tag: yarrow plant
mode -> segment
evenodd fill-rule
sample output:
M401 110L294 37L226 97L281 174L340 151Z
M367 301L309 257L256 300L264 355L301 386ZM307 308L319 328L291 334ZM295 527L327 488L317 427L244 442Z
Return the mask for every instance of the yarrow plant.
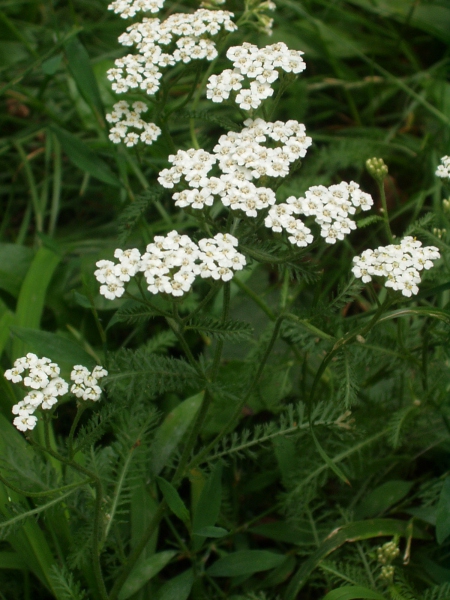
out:
M0 506L5 506L6 528L52 509L52 519L26 522L24 564L14 555L5 564L29 568L55 598L106 600L192 598L267 600L281 593L284 600L298 599L312 572L314 580L305 597L324 594L345 582L343 597L416 597L396 579L416 549L416 537L426 546L436 516L448 500L448 487L440 478L434 486L411 490L405 459L408 443L419 457L418 438L435 447L440 441L450 383L435 365L445 354L450 318L445 303L434 305L435 290L448 290L447 279L435 265L446 252L445 229L431 229L432 211L406 229L404 219L410 207L398 193L386 194L396 183L382 157L369 158L365 164L376 185L361 170L370 148L356 163L329 170L318 148L321 136L309 135L292 102L282 105L283 94L305 76L304 53L280 42L258 46L258 35L270 33L272 2L248 0L233 13L223 9L221 0L165 7L163 0L114 0L108 8L123 19L132 19L118 41L127 50L106 73L114 93L126 98L112 103L108 113L110 154L117 153L121 179L120 241L87 250L92 267L72 299L85 318L79 326L44 335L23 327L11 332L46 347L61 345L60 365L74 365L66 382L57 363L29 352L4 372L12 409L15 440L36 450L38 468L30 474L5 451L6 471L0 470ZM449 178L450 158L444 155L435 176ZM46 547L37 563L28 558L44 539ZM393 568L405 538L405 565ZM70 394L77 403L57 403ZM136 180L147 190L134 194ZM60 147L49 145L46 160ZM92 359L107 366L85 367ZM312 169L298 173L311 159ZM432 592L419 600L438 599Z

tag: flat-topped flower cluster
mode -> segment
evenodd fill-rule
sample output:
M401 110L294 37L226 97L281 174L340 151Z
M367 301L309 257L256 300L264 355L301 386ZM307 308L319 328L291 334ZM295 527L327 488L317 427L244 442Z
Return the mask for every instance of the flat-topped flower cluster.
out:
M131 110L128 102L121 101L113 105L113 111L106 115L106 120L114 125L110 130L109 139L115 143L125 143L127 147L131 147L135 145L140 141L148 145L152 144L161 134L161 129L152 123L147 123L141 118L141 114L147 111L148 107L143 102L139 101L134 102ZM128 132L131 127L137 129L140 133L132 131Z
M17 415L12 423L21 431L32 430L37 422L37 418L33 413L39 408L46 410L51 409L57 402L59 397L69 393L69 384L60 375L60 366L46 357L39 358L35 353L29 353L24 357L18 358L14 363L13 368L5 370L4 377L14 383L23 382L24 386L32 389L24 398L12 407L13 414ZM72 370L71 379L75 382L70 391L79 398L95 401L100 398L101 392L98 382L101 378L107 375L107 371L101 366L96 366L91 373L86 367L78 365Z
M128 250L117 249L113 255L120 260L118 264L108 260L101 260L96 263L98 268L94 273L97 279L101 283L100 294L111 300L122 296L125 290L125 284L139 272L143 273L147 284L147 288L152 294L165 293L175 297L183 295L190 290L196 276L229 282L236 270L241 270L246 263L245 257L236 250L239 241L230 234L218 234L212 238L205 238L196 243L187 235L181 235L175 230L164 236L156 236L153 242L147 246L146 251L142 256L136 248Z
M319 185L309 188L304 197L296 198L292 196L287 199L285 203L275 205L270 209L265 221L266 226L276 232L286 231L291 234L288 241L299 246L306 246L314 241L310 229L299 219L293 215L313 216L316 223L320 225L321 229L320 235L324 238L327 243L333 244L338 240L343 240L345 236L358 227L349 215L354 215L357 209L368 211L373 205L373 200L370 194L363 192L355 182L342 182L328 187Z
M379 276L387 278L385 285L397 291L401 291L404 296L410 297L417 294L419 290L417 286L421 282L420 271L430 269L433 265L433 261L440 257L439 249L433 246L422 247L422 243L411 236L407 236L398 244L392 244L385 247L380 246L375 250L367 249L359 256L353 258L354 266L352 270L355 276L362 279L364 283L370 282L372 277Z
M445 156L441 158L441 163L437 168L436 172L435 173L438 177L442 178L446 178L450 179L450 156Z
M142 22L131 25L118 39L123 46L135 46L138 51L136 54L129 54L115 61L115 67L108 70L108 79L113 82L112 89L117 93L125 93L132 89L139 89L152 96L158 91L162 74L161 69L180 62L188 63L194 60L213 60L218 56L215 41L206 36L215 37L222 29L231 32L237 28L232 20L233 14L227 11L199 9L193 13L176 13L171 15L163 22L156 18L145 18Z
M234 210L241 210L251 217L257 216L257 211L272 206L276 202L275 193L269 188L257 186L251 181L263 177L285 177L289 172L290 165L304 156L312 141L306 134L304 125L294 121L269 123L259 118L255 120L247 119L244 123L245 127L239 132L230 132L221 136L212 153L202 150L179 150L176 155L169 155L169 161L173 166L160 172L158 182L166 188L172 188L183 180L191 188L172 194L176 206L200 209L213 204L216 195L222 203ZM217 177L208 175L216 163L222 173ZM275 142L276 147L268 147L262 144L269 141Z
M235 100L242 110L249 110L258 108L263 100L273 95L274 91L271 84L279 78L279 71L297 74L305 69L306 65L302 58L303 52L289 49L282 41L263 48L259 48L253 44L247 43L229 48L226 55L233 63L234 69L227 69L218 75L210 75L207 86L207 98L220 103L229 98L231 94L236 92ZM243 83L248 84L247 88L243 88Z
M163 8L164 2L166 0L115 0L110 4L108 6L108 10L113 10L116 14L120 14L121 17L125 19L134 17L139 12L145 12L156 13Z

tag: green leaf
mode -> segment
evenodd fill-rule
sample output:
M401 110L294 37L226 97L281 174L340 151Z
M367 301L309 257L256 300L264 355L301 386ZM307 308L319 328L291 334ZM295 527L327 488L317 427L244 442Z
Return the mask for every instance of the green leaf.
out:
M41 247L36 254L27 273L22 285L18 299L16 311L16 325L29 328L37 329L39 326L44 305L47 289L56 268L60 260L60 256L45 248ZM33 350L23 340L15 339L13 345L12 358L15 359Z
M436 536L438 544L442 544L450 534L450 477L447 477L444 482L440 495L437 508L436 517Z
M254 573L269 570L278 567L286 558L284 554L278 554L263 550L241 550L223 557L214 563L211 567L207 569L207 574L211 576L224 577L232 577L244 575L249 575Z
M325 462L332 471L346 484L351 485L348 479L345 475L332 459L331 460L321 446L313 430L313 428L311 425L311 433L316 447L320 455Z
M358 599L381 600L386 600L384 596L381 594L368 588L361 586L343 586L343 587L333 590L326 595L322 600L351 600Z
M406 496L415 483L401 480L392 480L382 484L365 497L358 508L357 512L359 518L372 517L381 514Z
M216 538L220 538L224 537L229 534L229 531L221 527L208 526L194 532L194 535L205 537Z
M0 288L5 290L16 298L20 292L20 288L33 259L34 254L33 249L16 244L1 243L0 246Z
M45 75L51 76L55 74L62 62L63 54L59 53L43 62L41 66L42 70Z
M201 331L212 338L220 340L236 340L247 339L251 337L253 333L253 328L249 323L241 321L231 321L222 322L219 320L209 317L197 317L186 326L186 329Z
M190 594L194 580L194 574L192 569L188 569L188 570L171 579L160 588L156 596L156 600L187 600Z
M91 108L96 116L100 124L104 127L104 110L96 78L92 68L89 56L85 48L78 38L74 36L64 44L69 69L76 83L80 93L84 99Z
M52 125L49 129L55 134L68 157L78 168L103 182L116 187L120 187L121 183L115 176L106 163L88 146L78 138L62 128Z
M92 356L87 353L84 349L75 342L70 340L55 333L48 332L22 327L14 326L10 328L13 335L26 344L27 347L33 348L33 351L40 356L45 356L56 362L60 365L65 364L69 369L75 365L81 364L91 369L96 363Z
M138 591L152 578L161 571L172 558L176 555L176 551L163 551L143 560L134 567L122 588L118 596L118 600L126 600Z
M15 569L22 570L27 568L26 564L18 552L4 551L0 553L0 569Z
M406 308L397 310L392 312L385 315L379 319L378 323L399 317L408 316L417 316L435 318L443 321L448 325L450 325L450 313L447 311L432 307L415 307L413 308Z
M200 406L203 399L204 392L201 392L185 400L169 413L158 430L151 446L150 472L156 477L167 464L178 445L188 429Z
M193 530L193 535L201 535L200 531L207 527L214 526L217 520L219 515L222 497L222 487L221 483L222 471L222 463L218 462L211 474L205 483L197 503L194 509Z
M181 520L187 524L190 522L190 516L189 512L174 486L170 483L161 477L157 477L156 479L162 493L171 511Z

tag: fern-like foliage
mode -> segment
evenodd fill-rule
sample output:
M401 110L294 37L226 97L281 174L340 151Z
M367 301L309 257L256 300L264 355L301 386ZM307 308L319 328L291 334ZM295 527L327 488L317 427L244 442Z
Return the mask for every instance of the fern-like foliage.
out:
M129 238L133 230L152 202L158 201L162 196L164 190L159 190L155 191L148 191L136 198L136 200L130 204L123 210L118 219L118 241L121 246L125 244Z
M66 567L60 567L55 564L53 564L49 572L49 577L53 587L57 595L58 600L85 600L87 597L86 592L82 590L80 584L74 580L73 574L68 571Z
M140 324L145 323L159 314L150 308L145 306L141 303L133 300L129 300L122 305L116 312L108 324L108 329L117 323Z
M428 233L428 229L432 226L435 220L435 214L431 212L427 212L424 216L410 224L407 228L404 235L412 235L422 233Z
M338 381L340 382L338 394L339 400L343 403L346 408L350 407L356 400L359 387L354 368L355 358L352 348L344 345L337 355L337 359L334 367L336 371Z
M177 340L176 336L172 330L166 330L155 334L147 341L144 348L146 352L151 353L157 353L164 354L168 350L174 346Z
M237 132L241 130L242 126L227 118L213 113L205 110L206 111L187 111L180 113L177 117L181 120L186 120L193 119L200 120L216 124L222 127L228 131L235 131Z
M310 425L306 413L306 409L303 403L295 405L289 404L283 414L277 419L264 424L257 424L253 430L245 429L240 432L235 432L225 437L221 441L204 460L208 462L229 457L242 458L248 457L254 459L258 456L255 451L271 442L276 438L282 436L296 436L309 431ZM336 425L336 414L328 409L325 410L322 404L313 414L313 425L318 426L332 427Z
M189 329L199 331L215 339L222 340L228 340L232 341L236 340L247 339L253 335L253 329L250 324L242 321L228 320L224 322L210 317L196 317L191 321L185 329Z
M423 594L421 600L450 600L450 583L446 581L446 583L428 588Z
M115 397L123 395L129 400L135 400L143 397L152 398L159 394L169 391L181 391L199 387L198 381L199 377L193 367L183 360L153 354L144 349L133 351L126 349L122 349L110 356L109 368L110 374L105 380L108 391Z

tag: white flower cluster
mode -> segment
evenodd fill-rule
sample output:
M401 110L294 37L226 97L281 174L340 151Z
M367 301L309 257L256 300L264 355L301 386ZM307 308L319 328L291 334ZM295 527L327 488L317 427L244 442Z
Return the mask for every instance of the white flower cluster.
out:
M70 378L74 383L71 387L70 392L78 398L87 401L99 401L101 394L101 389L98 385L99 380L108 375L108 372L101 366L95 366L92 372L82 365L75 365L71 373Z
M100 288L100 294L112 300L123 295L125 288L125 283L129 281L140 269L141 261L140 251L136 249L131 249L123 251L116 248L114 256L120 260L118 264L108 260L101 260L96 263L96 266L99 267L94 273L97 280L103 284Z
M14 426L21 431L32 430L36 426L37 418L33 413L39 408L47 410L56 404L59 396L65 395L70 390L67 382L59 376L60 372L59 366L48 358L44 357L40 358L35 353L29 353L24 357L18 358L14 363L13 368L6 370L4 374L5 378L15 383L23 381L24 386L31 389L24 398L12 407L12 413L16 415L13 422ZM96 386L98 378L107 375L107 371L101 367L95 367L91 375L86 367L77 366L73 369L83 370L84 375L85 395L81 396L85 399L98 400L101 393L100 387ZM92 388L95 378L95 394ZM75 393L72 386L71 392Z
M40 358L35 354L29 353L24 357L18 358L14 363L13 368L6 370L4 374L5 378L15 383L23 381L25 386L32 390L20 401L12 407L12 411L16 416L13 423L17 429L24 431L33 429L37 422L37 417L33 414L37 408L49 409L58 401L58 397L68 393L68 383L59 376L60 370L59 366L46 357ZM25 371L29 372L25 376Z
M180 296L189 291L197 275L206 278L210 277L216 280L229 281L233 276L234 271L241 270L246 263L245 257L236 250L238 240L230 234L218 234L210 239L202 239L196 244L186 235L181 235L175 230L164 236L156 236L153 242L148 245L145 252L141 257L137 249L123 251L117 248L114 255L119 258L119 265L105 259L97 262L98 269L94 273L98 281L103 284L100 288L100 293L109 299L121 297L124 291L125 282L138 272L143 272L147 283L147 288L152 294L163 293Z
M130 54L115 61L115 67L108 70L108 80L113 81L112 88L116 93L124 93L131 89L139 88L150 95L156 93L160 85L159 81L162 76L160 69L179 62L188 63L194 60L205 59L211 61L215 59L218 55L214 41L204 36L215 36L223 28L228 31L234 31L237 27L231 19L233 13L220 10L211 11L206 9L199 9L193 13L177 13L170 16L163 22L155 18L151 19L145 18L143 22L134 24L128 27L125 33L119 37L119 42L125 46L136 46L138 53L134 55ZM175 48L167 48L168 52L163 52L162 48L174 44Z
M162 9L165 0L115 0L107 6L109 10L113 10L116 14L120 14L121 17L125 19L134 17L139 11L155 13Z
M357 228L356 223L348 216L356 213L357 208L367 211L373 206L373 200L370 194L363 192L356 183L341 182L328 188L320 185L309 188L304 197L296 198L292 196L288 198L284 204L279 204L271 208L265 221L265 225L278 233L284 229L291 233L290 241L299 246L305 246L312 242L310 231L300 219L295 219L294 215L313 216L316 223L321 226L321 235L327 243L334 244L337 239L343 240L346 234Z
M173 188L183 178L190 188L173 194L176 206L199 209L213 204L214 196L219 196L223 204L234 210L243 210L249 217L256 217L259 210L272 206L275 202L275 193L269 188L255 186L250 180L264 176L285 177L289 172L290 164L304 156L312 141L306 134L304 125L295 121L268 123L261 119L249 119L244 122L245 126L240 133L231 132L221 136L212 154L202 150L178 151L176 155L169 155L169 161L173 166L160 172L158 182L166 188ZM219 177L207 176L217 162L222 173ZM279 145L273 148L262 145L270 139Z
M143 102L139 101L134 102L131 110L128 102L121 101L113 105L113 111L106 115L106 120L114 125L110 130L109 138L112 142L117 143L124 142L128 147L132 147L140 141L150 145L158 138L161 133L161 129L152 123L147 123L139 116L149 108ZM130 127L137 129L140 133L132 132L127 132Z
M291 50L282 42L270 45L260 49L254 45L246 42L240 46L231 47L227 52L227 56L233 63L234 69L226 69L221 74L210 76L207 86L207 98L215 102L221 102L229 98L232 92L237 92L235 100L242 110L257 109L263 100L273 95L274 91L271 84L279 78L279 69L289 73L299 74L307 67L302 58L303 51ZM246 77L249 81L249 88L242 88Z
M440 257L438 248L431 246L422 248L421 242L408 235L398 244L392 244L385 247L379 247L375 250L367 249L359 256L352 258L355 265L352 270L356 278L360 278L366 283L371 281L373 276L387 277L386 287L390 287L397 291L401 291L404 296L410 297L417 294L419 290L417 286L421 281L420 272L424 269L430 269L433 265L432 261Z
M441 163L437 168L437 169L435 173L438 177L445 178L449 178L450 180L450 156L445 156L441 158Z

